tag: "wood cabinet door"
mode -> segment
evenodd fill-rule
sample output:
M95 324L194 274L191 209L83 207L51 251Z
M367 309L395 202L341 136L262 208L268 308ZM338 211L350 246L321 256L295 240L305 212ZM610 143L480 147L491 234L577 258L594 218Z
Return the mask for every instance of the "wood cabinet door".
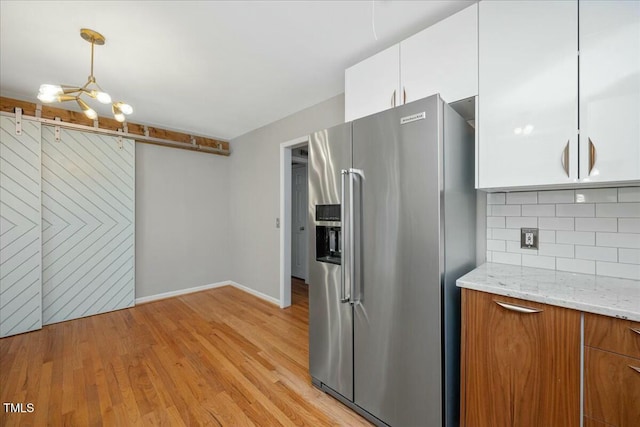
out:
M400 48L397 44L345 70L345 121L349 121L385 110L401 104L401 96L399 92L400 72Z
M479 105L478 118L479 140L479 188L496 188L574 183L578 177L578 28L577 1L500 1L484 0L479 3Z
M486 427L516 426L523 427L556 426L571 427L580 425L580 313L576 311L492 294L464 289L462 299L461 410L461 425L471 427Z
M406 103L438 93L448 103L478 95L478 87L477 12L478 4L473 5L431 26L400 43L400 65L402 92L402 103Z
M597 1L580 1L580 157L580 177L582 182L603 182L633 180L640 180L640 1Z
M585 415L596 420L601 421L611 426L622 427L635 427L640 426L640 359L632 358L602 350L586 347L585 352Z

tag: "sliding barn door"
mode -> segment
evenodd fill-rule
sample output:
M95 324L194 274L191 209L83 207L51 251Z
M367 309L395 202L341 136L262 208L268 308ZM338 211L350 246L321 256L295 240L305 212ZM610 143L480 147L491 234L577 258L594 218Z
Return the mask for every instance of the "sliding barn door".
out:
M49 324L133 306L135 297L134 288L134 166L135 154L133 141L124 139L120 142L115 137L62 129L60 133L60 141L56 141L54 127L42 126L42 214L43 322Z
M15 118L0 117L0 317L0 337L7 336L42 328L41 283L41 209L40 150L41 130L40 123L22 120L22 134L17 136Z

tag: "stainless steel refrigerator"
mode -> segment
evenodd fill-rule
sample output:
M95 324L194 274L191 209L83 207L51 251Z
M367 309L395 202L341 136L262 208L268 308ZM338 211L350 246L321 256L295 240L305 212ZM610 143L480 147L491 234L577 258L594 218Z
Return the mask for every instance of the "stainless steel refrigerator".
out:
M311 134L309 146L309 224L314 225L309 240L309 306L310 370L313 384L362 414L378 425L403 426L426 426L457 425L459 416L459 294L454 281L475 267L475 245L476 199L474 187L474 149L473 128L436 95L380 113Z

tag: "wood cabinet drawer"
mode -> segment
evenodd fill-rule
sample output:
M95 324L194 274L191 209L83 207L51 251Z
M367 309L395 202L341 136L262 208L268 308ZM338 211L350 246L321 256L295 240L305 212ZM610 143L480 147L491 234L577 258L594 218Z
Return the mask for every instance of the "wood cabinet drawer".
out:
M613 352L640 359L640 322L634 322L595 314L585 313L585 345Z
M597 349L586 347L585 352L585 416L617 427L635 427L640 426L640 359L632 358Z

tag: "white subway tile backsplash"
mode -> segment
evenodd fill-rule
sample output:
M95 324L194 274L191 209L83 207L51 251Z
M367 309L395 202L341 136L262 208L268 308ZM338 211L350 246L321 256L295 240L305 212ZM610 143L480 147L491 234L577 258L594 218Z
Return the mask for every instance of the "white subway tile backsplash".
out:
M555 231L547 230L539 230L539 243L555 243Z
M623 217L640 218L640 203L604 203L596 205L596 217Z
M534 249L521 248L521 245L519 241L506 241L506 252L515 253L528 254L532 254L534 255L538 253L538 250Z
M504 252L506 248L505 241L503 240L496 240L490 239L492 240L487 240L487 250L492 251L499 251Z
M505 217L487 217L487 227L490 228L505 228Z
M499 263L515 265L521 265L521 254L516 254L504 252L492 252L492 262Z
M506 193L506 204L537 204L538 202L537 196L538 192L515 192L511 193Z
M591 260L568 259L566 258L556 258L556 268L557 270L587 274L595 274L595 261Z
M523 205L521 212L522 216L550 217L555 217L555 205L551 204L542 204L540 205Z
M574 245L568 244L563 244L547 243L539 242L538 255L551 256L558 256L568 258L574 258Z
M636 264L627 264L606 262L598 261L596 264L596 274L602 275L636 280L640 280L640 265Z
M538 217L506 217L506 228L537 228L538 224Z
M491 205L491 212L492 216L521 216L521 205Z
M538 203L542 204L546 203L550 203L554 204L559 203L574 203L574 190L558 190L554 191L538 191Z
M596 232L596 245L610 247L625 248L640 249L640 234L624 233L612 233Z
M496 204L505 204L505 193L488 193L487 196L487 204L493 205Z
M559 243L575 244L584 245L595 245L595 232L573 231L556 231L556 242Z
M621 263L636 264L640 264L640 250L635 249L618 248L618 261Z
M616 230L620 232L633 233L640 233L640 218L636 219L637 218L618 218L618 230Z
M624 187L622 188L618 188L618 202L640 202L640 187Z
M552 270L556 268L556 258L548 256L528 255L522 254L522 265L525 266L539 268L548 269L552 269Z
M616 218L575 218L575 231L595 231L614 232L618 231L618 223Z
M618 193L616 188L605 188L601 189L585 189L575 190L575 203L609 203L618 201Z
M640 280L640 187L562 190L527 192L491 193L487 195L487 261L582 273L628 278ZM538 228L539 249L524 249L520 247L520 228Z
M574 230L574 218L539 217L538 226L540 230Z
M595 217L595 204L556 204L556 217Z
M501 229L497 228L492 230L492 239L502 240L520 241L520 229Z
M591 246L575 246L575 258L581 259L601 261L616 262L618 261L618 249L616 248L603 247Z

